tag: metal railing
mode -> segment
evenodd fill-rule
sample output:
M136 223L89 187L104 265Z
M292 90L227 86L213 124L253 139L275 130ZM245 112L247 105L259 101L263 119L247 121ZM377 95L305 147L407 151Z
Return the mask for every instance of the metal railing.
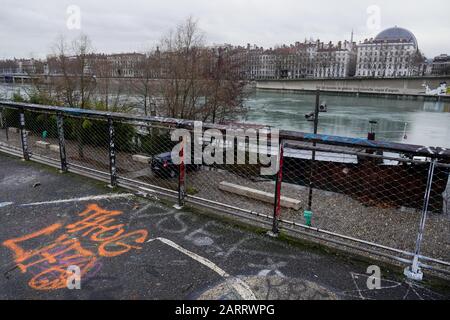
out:
M450 272L450 186L449 182L450 150L380 141L280 130L278 144L267 149L275 150L279 171L271 176L260 175L261 164L188 164L182 161L178 166L166 158L176 143L170 137L173 130L181 128L193 133L195 125L193 121L156 117L141 117L125 114L0 101L0 151L58 167L63 172L72 171L106 181L111 185L130 188L142 193L165 196L175 199L179 206L189 203L266 223L270 228L271 234L276 235L282 230L353 252L364 253L406 265L405 274L412 278L422 278L421 269L429 269L448 276ZM231 128L247 128L264 129L264 126L203 124L203 132L212 128L222 133ZM233 147L239 148L237 140L232 140ZM187 155L185 150L181 149L182 160ZM250 142L246 141L245 147L251 149Z

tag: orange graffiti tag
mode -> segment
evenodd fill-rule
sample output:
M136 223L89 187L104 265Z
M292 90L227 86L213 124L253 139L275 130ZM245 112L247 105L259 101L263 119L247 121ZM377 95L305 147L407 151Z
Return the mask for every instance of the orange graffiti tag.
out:
M27 251L19 246L18 243L24 242L38 237L44 235L49 235L62 226L61 224L53 224L53 225L33 233L20 237L4 241L3 245L9 248L14 252L15 256L15 261L19 269L25 274L27 267L21 263L25 261L29 258L36 255L39 250L29 250Z
M121 215L122 211L111 211L103 209L95 204L89 204L85 210L77 215L84 219L64 226L60 223L56 223L40 230L23 236L4 241L3 245L12 250L14 254L14 260L17 266L22 273L30 272L34 275L29 282L30 287L39 290L50 290L66 288L68 275L67 268L71 265L76 265L80 268L81 276L85 275L96 265L97 255L104 257L116 257L134 249L138 250L142 248L136 244L143 244L149 233L143 229L125 233L124 224L115 224L115 217ZM82 247L79 237L99 243L97 254ZM39 248L29 248L39 240L40 243L49 243ZM54 240L48 242L49 236L53 236ZM57 232L63 233L54 238Z
M68 276L73 273L67 272L69 265L61 265L55 266L49 268L34 276L29 282L29 286L37 290L50 290L66 288ZM78 260L76 264L80 269L80 275L81 279L96 263L96 258L92 256L91 260L86 258L82 260Z
M115 239L105 242L99 246L98 250L100 255L107 257L112 257L120 255L125 253L132 249L141 249L141 247L132 245L127 243L126 241L129 240L133 243L143 243L146 239L148 234L146 230L140 230L131 232L121 236ZM123 248L118 250L108 250L108 246L109 247Z
M88 205L87 209L78 215L82 217L87 216L84 219L72 224L67 225L66 228L69 233L84 232L81 234L84 238L90 235L91 240L98 242L102 242L116 238L124 232L123 228L124 224L109 226L107 226L115 221L115 219L110 217L122 214L122 211L108 211L101 208L97 204ZM103 235L110 233L115 230L117 231L108 237L104 237ZM87 214L91 213L91 215Z

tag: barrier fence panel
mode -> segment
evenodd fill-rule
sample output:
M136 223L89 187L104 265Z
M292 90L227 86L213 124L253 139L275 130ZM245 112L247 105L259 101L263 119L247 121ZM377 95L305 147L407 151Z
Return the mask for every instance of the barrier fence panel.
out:
M424 222L424 229L420 251L420 255L443 261L447 261L446 268L450 270L450 199L450 183L449 178L450 164L437 162L434 170L432 187L430 194L430 199L426 218ZM437 265L428 259L421 258L419 261L426 264Z
M0 145L4 145L17 150L22 150L21 142L20 125L20 112L18 109L5 107L0 107Z
M186 151L186 157L190 152L190 163L186 167L186 190L188 199L203 200L210 204L221 204L231 209L235 208L256 214L271 217L273 213L275 189L275 174L265 175L261 174L261 169L266 166L260 162L257 142L252 134L249 136L228 134L219 130L212 132L208 130L200 133L190 130L189 133L191 146L190 150ZM246 127L236 127L244 132ZM195 151L195 144L199 149Z
M169 126L154 124L147 122L135 122L127 121L118 123L116 120L115 127L117 162L116 160L118 176L126 181L136 181L160 188L159 190L177 191L178 187L178 167L172 163L170 154L173 147L176 143L171 141L170 135L173 128Z
M409 252L414 252L416 237L419 225L427 182L428 162L417 161L387 152L375 152L369 149L365 150L319 144L315 146L307 143L286 146L283 181L283 186L287 189L296 190L298 199L302 200L302 209L296 212L290 211L284 213L284 218L312 227ZM429 224L438 224L439 220L432 220ZM436 250L440 250L439 243L435 243ZM315 157L313 162L313 152Z
M110 173L109 151L109 131L107 119L96 119L85 117L64 115L64 134L66 157L68 165L80 168L85 168L93 172L101 172L106 174Z
M30 110L26 110L24 113L25 117L25 133L27 137L28 151L31 156L39 156L48 158L57 161L60 159L58 134L57 125L57 118L55 113Z

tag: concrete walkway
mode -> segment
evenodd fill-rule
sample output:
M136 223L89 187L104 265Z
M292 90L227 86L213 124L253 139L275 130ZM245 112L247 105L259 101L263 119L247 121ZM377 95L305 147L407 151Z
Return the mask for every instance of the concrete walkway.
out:
M0 299L450 299L450 291L437 291L423 284L406 283L401 275L382 269L381 289L369 290L367 286L367 265L295 246L227 224L207 216L186 210L178 211L161 203L144 200L122 191L114 193L98 182L69 174L60 174L54 169L0 154ZM68 266L78 266L81 272L81 289L67 289L67 270Z

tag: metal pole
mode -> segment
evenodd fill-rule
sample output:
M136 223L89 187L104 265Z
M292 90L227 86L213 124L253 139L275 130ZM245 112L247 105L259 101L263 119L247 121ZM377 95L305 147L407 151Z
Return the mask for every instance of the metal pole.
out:
M408 278L419 281L423 279L423 274L419 266L419 259L425 224L427 216L430 196L431 192L434 173L435 168L437 160L433 159L430 165L428 173L427 182L426 188L424 196L424 201L418 233L412 265L404 270L404 273Z
M61 172L67 172L67 163L66 156L65 143L64 128L64 124L63 115L59 113L57 115L57 125L58 135L59 147L61 166Z
M110 186L112 187L116 187L117 185L116 159L115 140L115 133L114 129L113 120L110 118L108 118L109 141L109 154L110 172L111 182Z
M6 108L3 107L1 112L0 115L0 122L1 120L0 128L5 130L6 141L9 141L9 135L7 122L5 114Z
M314 167L316 156L316 151L313 149L312 151L312 155L310 169L310 173L308 181L309 188L307 210L304 211L304 216L307 222L306 224L311 227L312 206L312 202L313 184L312 179L313 181L313 175ZM318 127L320 100L320 90L316 90L316 99L314 117L314 134L318 134ZM314 141L313 146L314 147L312 148L316 147L316 143Z
M24 110L22 109L20 109L20 130L22 147L23 153L23 157L26 161L30 160L28 148L27 133L25 129L25 117Z
M180 153L180 158L178 186L178 204L177 208L180 209L185 205L185 196L186 192L185 179L186 172L185 161L185 153L184 155L185 149L185 142L184 137L181 137L181 139L182 145Z
M279 221L281 210L281 190L283 174L284 151L284 142L280 141L278 154L279 154L278 160L279 162L279 166L278 171L276 176L275 191L274 205L273 222L272 231L268 234L275 237L279 235Z

